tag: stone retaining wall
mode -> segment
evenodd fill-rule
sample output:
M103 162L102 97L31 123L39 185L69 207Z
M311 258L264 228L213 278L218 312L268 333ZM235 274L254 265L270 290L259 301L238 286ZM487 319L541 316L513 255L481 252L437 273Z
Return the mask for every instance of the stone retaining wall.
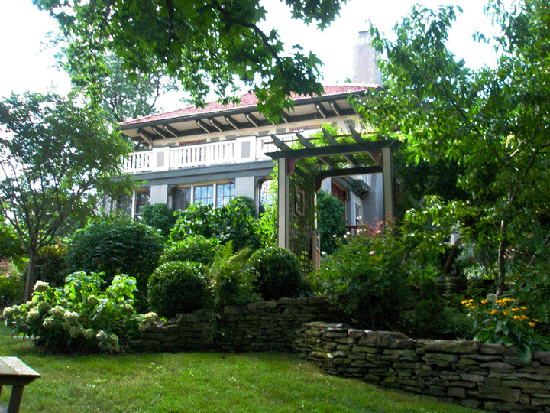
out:
M158 327L151 328L143 332L139 338L130 342L131 351L200 351L249 352L291 352L297 330L305 323L321 320L331 322L343 320L344 315L331 306L325 297L303 297L301 298L283 298L277 301L258 302L242 307L227 307L221 317L208 310L200 310L190 314L179 315L175 320Z
M471 341L454 341L414 340L401 333L350 329L348 325L319 322L313 322L302 325L295 339L295 349L302 357L312 361L329 374L360 378L371 383L421 394L430 395L447 402L457 403L468 407L503 412L550 412L550 352L536 353L531 364L525 365L515 355L515 349L493 344L487 344Z

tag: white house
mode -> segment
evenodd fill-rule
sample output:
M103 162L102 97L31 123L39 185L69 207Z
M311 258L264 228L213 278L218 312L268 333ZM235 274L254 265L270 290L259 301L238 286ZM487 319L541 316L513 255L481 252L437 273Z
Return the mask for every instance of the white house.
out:
M226 106L213 102L202 108L188 107L174 111L156 114L120 123L120 129L124 135L145 145L149 149L132 153L124 162L124 171L133 175L133 179L147 182L133 196L126 206L133 217L139 216L141 207L146 204L165 203L173 210L184 209L191 203L200 202L217 206L227 203L232 197L244 195L252 198L259 210L270 201L267 189L275 163L266 153L278 150L273 142L272 134L285 142L297 140L297 131L307 138L327 123L335 124L344 133L349 133L350 128L360 131L363 126L348 100L349 95L361 96L370 88L380 87L380 75L374 62L376 57L371 47L365 43L366 33L360 33L355 59L356 83L325 86L322 96L293 96L294 108L288 111L278 125L269 121L257 110L257 99L253 93L242 95L240 103ZM384 219L381 173L349 177L327 178L321 186L344 202L348 226Z

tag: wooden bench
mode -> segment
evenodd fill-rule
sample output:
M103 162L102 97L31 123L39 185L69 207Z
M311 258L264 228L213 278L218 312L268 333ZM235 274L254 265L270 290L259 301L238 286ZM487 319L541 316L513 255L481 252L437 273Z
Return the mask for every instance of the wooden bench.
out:
M0 357L0 393L1 395L3 385L11 385L12 387L9 403L7 409L7 413L17 413L19 410L24 386L30 383L41 375L29 367L16 357ZM0 412L5 411L0 404Z

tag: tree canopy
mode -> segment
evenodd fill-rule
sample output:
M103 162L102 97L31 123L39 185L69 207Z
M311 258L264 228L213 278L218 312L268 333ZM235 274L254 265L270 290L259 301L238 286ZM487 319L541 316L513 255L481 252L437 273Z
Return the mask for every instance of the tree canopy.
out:
M127 179L113 180L112 177L120 174L122 156L128 153L129 148L116 131L110 130L101 113L92 108L78 106L72 101L54 94L33 94L28 92L20 96L14 94L0 103L0 209L2 216L10 222L29 258L26 286L26 299L30 297L33 282L35 259L40 248L51 243L61 227L70 217L87 216L97 207L97 194L103 191L121 192L129 185Z
M497 67L485 67L475 71L468 68L446 48L448 33L460 9L452 6L431 10L416 5L410 14L395 26L396 40L391 41L382 37L377 28L371 30L375 46L388 57L381 65L386 81L386 89L373 94L359 107L367 122L375 127L379 136L398 131L407 136L409 153L417 162L424 160L433 164L446 161L458 163L461 170L459 185L469 194L471 205L479 210L476 231L479 242L498 251L498 291L503 292L507 250L522 238L525 230L533 221L550 214L549 162L550 157L550 6L546 0L525 0L516 2L509 10L499 0L491 0L486 9L501 33L492 39L479 34L478 39L492 42L499 54Z
M160 68L179 80L184 90L189 91L196 105L204 105L206 96L212 87L221 99L227 101L239 82L255 86L260 108L269 116L276 119L282 107L291 107L290 92L301 94L321 94L322 87L318 80L320 60L312 53L305 54L299 45L294 45L292 52L286 52L276 29L266 32L260 28L261 21L265 20L266 12L259 0L154 0L150 1L130 0L32 0L40 9L47 10L57 19L64 34L77 39L84 47L79 48L82 54L75 63L92 66L100 66L102 52L111 50L123 60L123 67L132 75L153 73ZM346 0L285 0L294 18L303 20L306 24L315 23L322 29L335 19Z

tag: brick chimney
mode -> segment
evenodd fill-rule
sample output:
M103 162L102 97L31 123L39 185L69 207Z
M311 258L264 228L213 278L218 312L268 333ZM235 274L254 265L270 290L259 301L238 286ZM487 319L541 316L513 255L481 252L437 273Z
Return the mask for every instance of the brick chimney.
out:
M375 86L382 86L382 77L379 69L377 65L378 53L370 44L370 36L368 31L360 31L358 34L357 41L354 47L353 58L353 69L354 67L352 82L354 83L365 84Z

